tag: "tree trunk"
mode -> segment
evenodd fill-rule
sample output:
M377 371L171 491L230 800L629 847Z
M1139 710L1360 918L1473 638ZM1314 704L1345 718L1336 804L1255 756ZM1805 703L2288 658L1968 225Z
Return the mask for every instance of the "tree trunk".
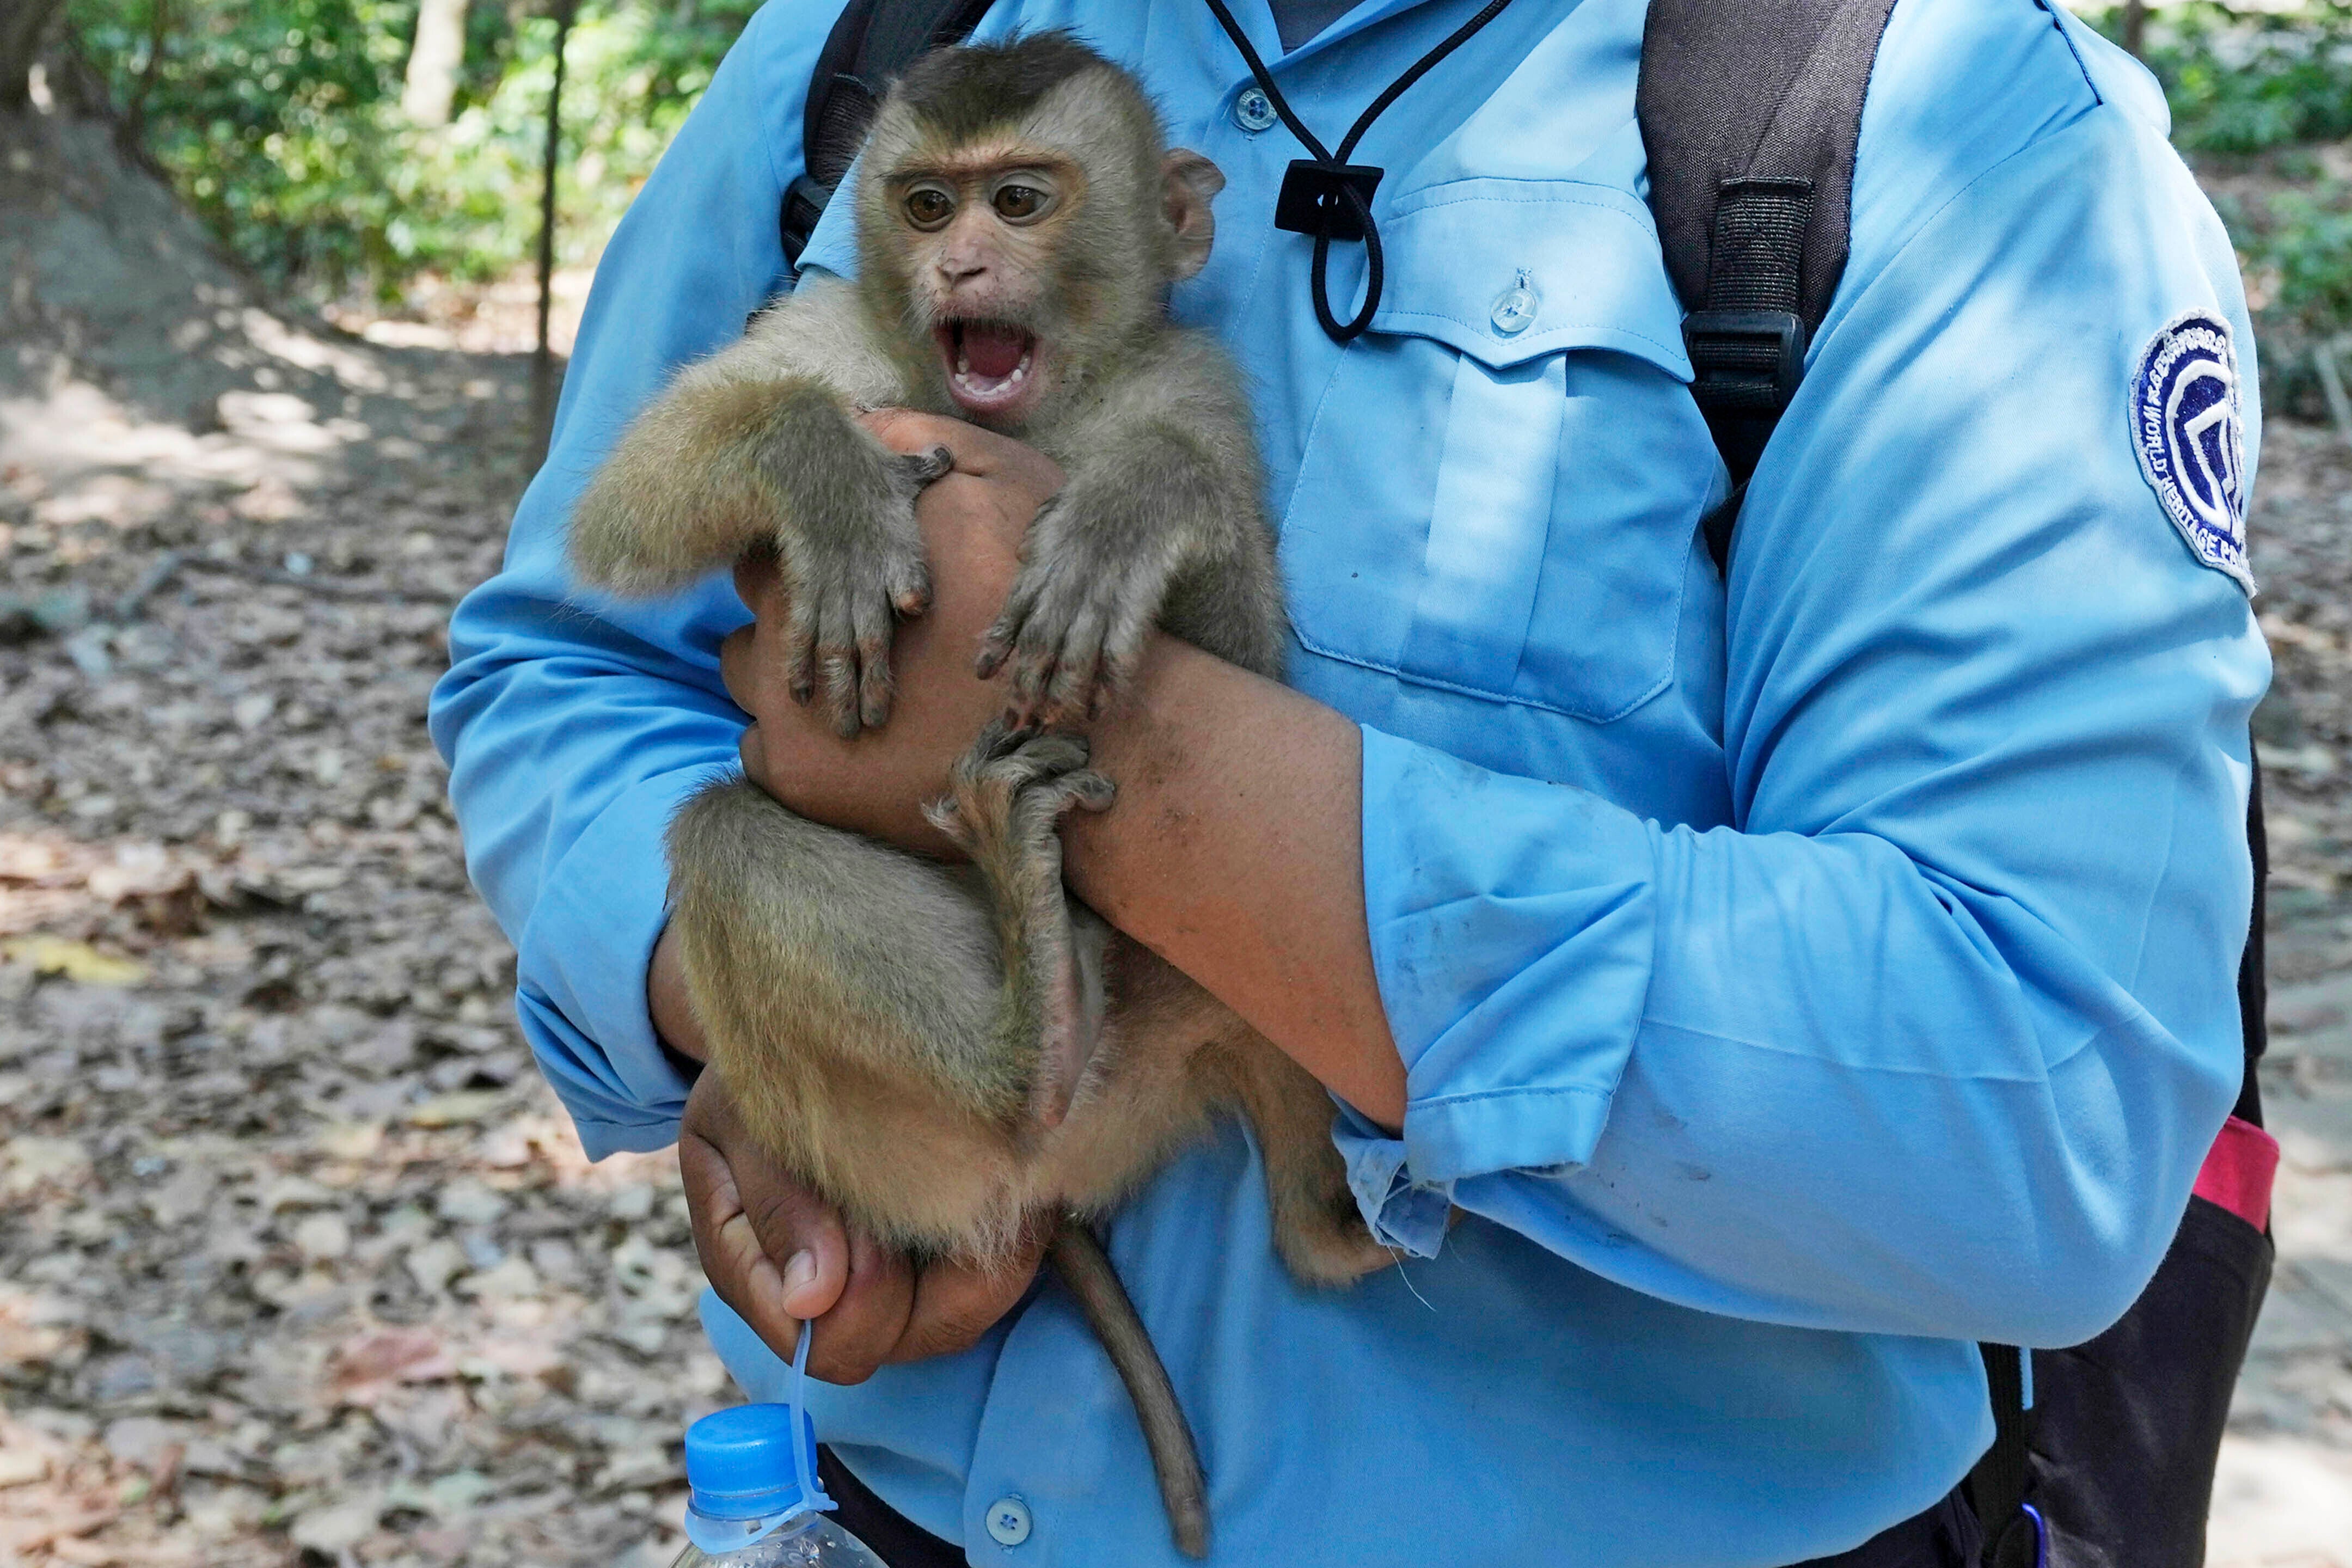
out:
M450 118L458 76L463 64L468 0L420 0L411 52L405 70L402 109L412 123L434 128L446 125Z
M2136 57L2143 56L2147 11L2146 0L2128 0L2123 8L2122 33L2122 46Z
M29 76L43 44L50 22L61 7L63 0L0 0L0 111L22 112L29 103Z
M550 337L557 208L556 195L561 147L561 110L565 74L565 49L577 8L577 0L553 0L555 26L553 72L546 115L537 265L537 328L532 366L532 413L535 461L543 459L549 444L559 381L554 369Z
M123 155L153 167L153 159L146 151L145 132L146 113L170 27L169 0L149 0L149 48L125 112L115 127L115 142Z

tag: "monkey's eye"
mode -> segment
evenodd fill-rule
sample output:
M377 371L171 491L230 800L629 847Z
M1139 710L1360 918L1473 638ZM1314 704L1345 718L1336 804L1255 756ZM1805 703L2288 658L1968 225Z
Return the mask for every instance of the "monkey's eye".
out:
M933 229L944 225L952 215L955 204L950 193L934 186L919 186L908 193L904 199L904 208L910 222L919 229Z
M1050 194L1033 185L1013 183L1000 186L991 198L994 209L1006 219L1017 222L1034 218L1041 215L1051 203Z

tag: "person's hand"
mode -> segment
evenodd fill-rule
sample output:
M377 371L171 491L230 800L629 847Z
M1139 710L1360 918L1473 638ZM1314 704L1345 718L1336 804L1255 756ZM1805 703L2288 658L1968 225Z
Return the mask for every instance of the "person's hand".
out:
M1048 1237L1041 1226L1007 1267L992 1274L947 1260L916 1268L905 1256L846 1228L835 1209L780 1169L747 1135L734 1100L715 1070L706 1068L689 1095L679 1133L679 1157L695 1245L710 1285L778 1356L791 1360L803 1322L814 1324L809 1371L824 1381L842 1384L862 1383L880 1365L959 1352L977 1342L1027 1292Z
M945 446L954 455L954 469L928 487L917 507L930 563L934 597L927 614L898 625L891 656L897 696L887 725L845 742L834 733L819 707L793 700L784 647L788 593L772 563L749 563L736 572L737 589L757 619L728 638L722 649L722 674L731 698L754 719L740 748L746 775L799 815L907 847L947 857L954 850L922 815L923 805L945 794L949 768L1006 703L1002 684L978 679L974 661L1013 581L1023 534L1036 510L1063 483L1060 468L1033 447L959 421L899 410L867 416L866 424L893 449L911 453Z

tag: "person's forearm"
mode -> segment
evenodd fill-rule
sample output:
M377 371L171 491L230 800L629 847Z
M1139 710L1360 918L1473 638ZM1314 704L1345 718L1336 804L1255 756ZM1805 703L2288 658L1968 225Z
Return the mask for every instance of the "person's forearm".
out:
M1066 824L1066 873L1075 891L1107 919L1205 986L1365 1115L1392 1128L1402 1121L1405 1074L1387 1026L1372 963L1361 882L1360 734L1353 722L1310 699L1165 637L1156 638L1124 700L1092 731L1095 765L1118 784L1116 807L1099 816L1075 815Z

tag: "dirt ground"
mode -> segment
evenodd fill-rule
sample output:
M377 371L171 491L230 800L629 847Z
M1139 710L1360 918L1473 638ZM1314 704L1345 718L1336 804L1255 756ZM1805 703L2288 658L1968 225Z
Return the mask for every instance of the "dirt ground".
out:
M0 124L0 1564L658 1566L677 1551L681 1428L732 1395L692 1320L699 1280L667 1156L585 1163L510 1022L511 953L469 890L423 714L452 599L493 569L525 468L525 365L468 321L331 328L267 311L156 188L123 175L87 127ZM2281 678L2259 726L2273 784L2275 1043L2263 1079L2289 1154L2278 1200L2279 1277L2239 1402L2217 1500L2213 1561L2225 1568L2352 1568L2352 453L2332 430L2274 424L2265 449L2254 558Z

